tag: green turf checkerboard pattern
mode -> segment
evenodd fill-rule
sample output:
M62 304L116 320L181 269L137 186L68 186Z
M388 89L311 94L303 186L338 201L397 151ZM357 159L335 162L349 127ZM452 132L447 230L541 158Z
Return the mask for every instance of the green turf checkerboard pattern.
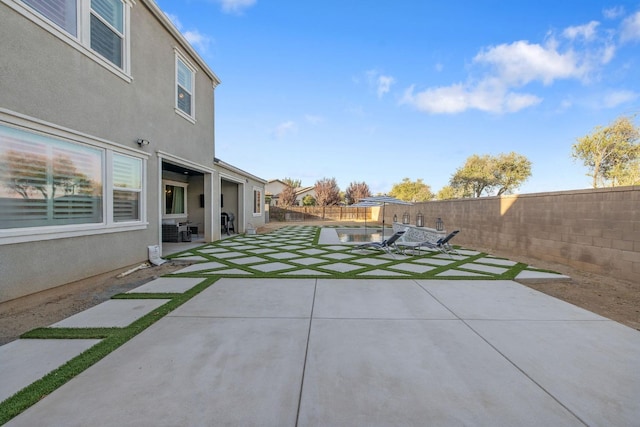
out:
M305 277L360 278L367 279L376 278L423 279L427 278L450 279L514 279L521 271L529 269L527 265L491 256L485 253L458 248L459 255L449 256L436 252L422 252L417 255L390 254L373 250L353 250L351 245L318 245L319 226L287 226L267 234L257 235L242 235L208 244L173 255L168 258L194 260L199 263L174 273L175 276L201 277L219 276L224 277Z

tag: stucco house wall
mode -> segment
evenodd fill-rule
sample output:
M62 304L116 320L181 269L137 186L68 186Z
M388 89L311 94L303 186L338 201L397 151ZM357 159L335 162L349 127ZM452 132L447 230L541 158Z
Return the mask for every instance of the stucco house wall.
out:
M216 173L214 169L214 90L219 80L151 0L126 1L130 6L128 43L130 47L130 65L125 72L116 72L102 64L90 50L72 46L19 10L28 8L18 0L1 0L0 5L0 55L3 64L0 82L0 123L24 130L51 133L64 140L77 141L143 159L143 219L137 223L107 227L89 227L83 231L68 231L63 227L52 233L34 234L32 229L18 235L15 230L0 229L0 302L147 260L148 245L161 244L162 188L163 160L182 164L201 174L189 195L189 206L195 206L196 221L206 223L209 240L214 239L219 219L216 190ZM195 120L188 120L176 112L176 59L178 55L195 70L193 91ZM200 208L199 194L206 194L207 208ZM137 139L149 140L149 145L139 147Z

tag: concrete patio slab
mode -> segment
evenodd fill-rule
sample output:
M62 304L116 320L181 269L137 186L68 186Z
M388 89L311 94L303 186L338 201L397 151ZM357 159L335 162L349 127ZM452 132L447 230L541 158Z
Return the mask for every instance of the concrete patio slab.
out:
M352 260L352 262L365 265L376 266L390 263L390 261L386 259L372 258L359 258L361 259Z
M326 254L327 252L328 251L311 248L312 249L307 249L297 251L299 252L308 255L313 255Z
M253 264L263 262L267 261L266 260L266 259L261 257L255 256L251 256L249 257L235 258L229 261L230 262L235 264L244 265Z
M171 316L162 319L135 338L10 422L14 426L48 425L53 426L197 426L216 425L295 426L309 324L309 319L214 319Z
M139 287L127 292L128 293L184 293L198 284L202 282L202 279L196 278L181 278L175 277L171 278L163 277L154 280Z
M313 258L314 257L310 257L306 258L301 258L293 259L288 262L291 262L296 264L307 265L311 265L330 262L325 259Z
M460 266L462 268L486 273L497 274L501 274L509 270L508 268L504 268L488 265L472 263L467 263Z
M399 264L393 265L389 267L391 269L409 272L418 273L424 273L434 269L438 267L421 264L405 263L401 263Z
M94 327L125 327L157 308L169 301L166 299L134 299L130 300L122 299L112 299L51 325L51 327L81 328Z
M514 282L505 280L475 280L471 281L431 280L418 280L417 283L462 319L511 320L603 320L604 318L593 313Z
M362 273L356 274L359 276L376 276L401 277L408 277L408 274L393 271L389 270L377 269L375 270L370 270Z
M184 254L186 255L177 256L176 259L183 261L195 261L193 262L207 261L208 259L202 256L198 255L192 255Z
M280 252L272 254L267 254L268 257L275 259L285 260L289 259L298 258L300 257L300 255L295 253L289 252Z
M473 320L466 322L528 376L562 403L588 425L597 426L637 426L640 419L640 345L639 332L612 321L568 321L542 322L526 321L522 322Z
M474 272L455 269L450 269L436 275L438 277L492 277L488 275L478 272Z
M196 272L206 270L216 269L226 267L226 265L218 262L208 262L204 263L195 264L179 270L175 272L175 274L182 273Z
M316 267L318 268L343 273L364 268L363 266L356 265L345 263L338 262L330 264Z
M584 426L581 422L553 398L540 388L460 321L448 320L417 321L395 320L354 320L314 319L311 334L304 380L299 422L299 426L424 426L475 425L492 426Z
M302 269L298 270L281 273L282 276L325 276L330 275L330 273L320 272L315 270L309 269Z
M344 425L536 425L634 425L640 417L640 378L636 373L640 358L640 333L511 281L481 280L410 280L386 279L222 278L7 424L11 426L54 425L74 426L97 425L140 426L210 425L305 426ZM2 353L0 346L0 370L5 366Z
M20 339L1 346L0 347L0 402L6 399L22 389L91 347L100 341L91 339L56 340L48 339Z
M230 258L246 256L245 254L241 252L229 251L228 252L211 254L213 258L214 257L220 259L226 259Z
M219 317L263 317L267 318L280 317L288 318L292 317L309 318L313 302L315 279L234 279L222 278L203 291L195 298L187 302L172 312L167 316L196 316Z
M334 280L318 279L314 309L314 318L354 318L397 319L456 319L453 314L423 289L413 281L403 280L392 281L388 280Z
M476 260L473 262L480 263L507 266L513 266L517 264L517 262L505 259L490 257L485 257Z
M272 262L274 263L260 264L256 265L252 265L251 268L263 272L271 272L285 270L290 269L295 267L287 263L276 262Z
M206 275L245 275L250 276L254 274L254 273L239 269L224 269L222 270L217 270L208 272L204 272L201 274Z
M543 280L547 279L556 280L570 280L570 277L565 275L554 273L537 271L529 270L524 270L516 276L516 280Z
M322 257L331 259L336 260L341 260L353 258L356 256L354 255L343 253L332 253L334 254L322 255Z

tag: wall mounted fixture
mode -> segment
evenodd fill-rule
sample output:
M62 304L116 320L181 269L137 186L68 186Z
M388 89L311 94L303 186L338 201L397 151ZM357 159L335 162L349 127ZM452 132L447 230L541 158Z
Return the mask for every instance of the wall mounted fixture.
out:
M151 143L147 140L143 139L137 139L136 141L139 146L142 147L150 144Z

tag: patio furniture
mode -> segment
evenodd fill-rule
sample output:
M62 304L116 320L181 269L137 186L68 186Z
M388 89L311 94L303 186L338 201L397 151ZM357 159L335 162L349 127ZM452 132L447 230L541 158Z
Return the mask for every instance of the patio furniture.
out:
M398 250L395 243L405 232L403 231L398 231L391 236L387 239L380 242L370 242L356 246L352 250L374 249L378 250L382 250L387 253L391 253L391 250Z
M228 235L230 235L229 228L229 216L226 212L222 212L221 215L221 231L227 234Z
M404 254L406 249L411 248L414 254L422 248L426 248L430 250L435 250L448 255L450 257L452 257L452 254L459 255L459 253L449 244L450 240L458 234L461 230L455 230L445 237L441 238L434 242L427 241L421 242L400 242L396 245L402 252Z

